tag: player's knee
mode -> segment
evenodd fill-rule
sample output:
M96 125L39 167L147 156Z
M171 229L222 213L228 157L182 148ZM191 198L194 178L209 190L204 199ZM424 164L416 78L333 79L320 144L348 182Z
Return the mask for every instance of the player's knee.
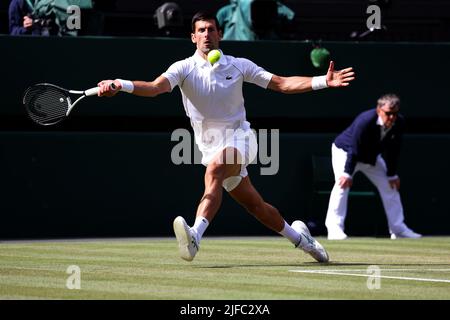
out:
M223 188L228 192L230 192L236 188L240 183L242 181L242 177L240 176L232 176L227 178L222 182L222 184Z

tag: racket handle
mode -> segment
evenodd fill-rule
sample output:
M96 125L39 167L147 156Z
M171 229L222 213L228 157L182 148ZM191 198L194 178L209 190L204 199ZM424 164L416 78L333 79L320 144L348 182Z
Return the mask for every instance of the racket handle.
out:
M98 95L98 93L100 88L99 87L96 87L89 89L83 92L87 96L91 96Z
M98 93L100 88L99 87L96 87L89 89L83 92L87 96L91 96L98 95ZM116 89L116 87L114 83L111 83L110 86L111 89L114 90Z

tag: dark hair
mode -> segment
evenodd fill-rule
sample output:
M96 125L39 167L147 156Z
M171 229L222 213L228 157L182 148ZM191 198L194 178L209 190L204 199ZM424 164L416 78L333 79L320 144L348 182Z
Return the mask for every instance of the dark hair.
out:
M215 14L211 12L207 11L199 11L193 16L191 24L192 32L193 34L195 31L195 23L198 21L214 20L217 28L220 32L221 28L219 22Z

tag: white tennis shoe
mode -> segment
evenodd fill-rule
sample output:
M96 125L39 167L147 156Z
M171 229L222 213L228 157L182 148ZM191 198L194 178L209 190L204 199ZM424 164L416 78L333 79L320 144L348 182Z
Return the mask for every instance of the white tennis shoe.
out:
M324 247L316 240L312 237L309 230L305 224L301 220L297 220L292 223L291 227L300 234L301 237L299 242L295 247L301 249L312 256L312 257L319 262L328 262L329 258L328 254Z
M199 249L199 243L197 237L196 232L191 229L187 224L184 218L180 216L175 218L173 223L173 227L175 235L178 242L179 249L179 253L182 259L188 261L192 261Z
M329 229L328 231L328 235L327 239L330 240L344 240L348 238L348 237L341 229L335 228L337 229Z

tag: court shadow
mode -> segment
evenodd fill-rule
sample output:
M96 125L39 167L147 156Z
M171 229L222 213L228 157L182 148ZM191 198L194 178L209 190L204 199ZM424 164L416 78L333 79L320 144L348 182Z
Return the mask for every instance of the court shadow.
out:
M369 263L347 262L331 261L327 263L305 262L298 264L241 264L219 265L199 265L193 266L193 268L206 269L221 269L244 268L250 268L273 267L287 267L291 268L300 267L315 267L313 268L328 266L342 266L347 267L370 266L377 265L375 266L406 267L421 267L425 266L434 267L450 267L450 264L440 264L421 263L423 264L413 263L410 264L406 263L389 263L385 264L381 263Z
M249 265L251 264L247 264L245 265L221 265L201 266L193 266L193 268L206 269L223 269L242 268L246 268L275 267L292 267L297 266L299 265L285 264L255 264Z
M194 266L194 268L216 269L239 268L244 268L277 267L300 267L298 266L306 267L304 266L313 267L323 266L336 265L332 263L330 263L304 262L305 263L297 264L263 264L265 263L257 264L241 264L219 265L212 265ZM370 264L352 264L355 265L372 265Z

